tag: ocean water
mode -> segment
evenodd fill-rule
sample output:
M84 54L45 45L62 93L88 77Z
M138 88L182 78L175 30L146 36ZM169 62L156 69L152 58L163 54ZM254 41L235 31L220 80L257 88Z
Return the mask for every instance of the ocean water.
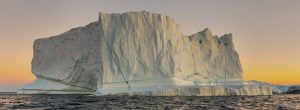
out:
M44 109L80 109L85 110L92 109L90 110L109 109L114 109L118 110L123 109L162 109L188 109L186 110L195 109L219 109L224 110L229 109L252 109L256 109L261 110L265 109L270 110L276 109L283 110L300 110L300 95L283 95L261 96L218 96L212 97L190 96L126 96L98 96L76 95L0 95L0 110L15 109L35 109L39 110Z

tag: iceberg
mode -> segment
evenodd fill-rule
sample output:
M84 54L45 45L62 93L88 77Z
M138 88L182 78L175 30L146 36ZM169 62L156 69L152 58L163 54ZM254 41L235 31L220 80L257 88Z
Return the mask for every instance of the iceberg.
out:
M193 95L199 96L222 95L268 95L272 94L271 87L263 85L256 85L244 83L243 78L243 73L238 54L235 50L231 33L220 36L213 35L209 28L189 36L185 35L181 32L178 24L170 17L159 14L142 11L140 12L114 13L99 13L99 20L91 23L83 27L74 28L66 32L59 35L35 40L33 47L34 53L32 63L32 73L36 76L36 80L20 89L19 93L28 94L94 94L99 95L118 94L141 95L182 95L186 96Z

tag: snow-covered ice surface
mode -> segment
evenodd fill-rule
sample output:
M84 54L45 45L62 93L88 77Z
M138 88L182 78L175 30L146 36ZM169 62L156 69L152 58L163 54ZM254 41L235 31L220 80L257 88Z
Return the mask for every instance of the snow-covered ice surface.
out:
M19 91L22 93L48 93L53 93L67 91L93 92L100 95L107 94L120 94L124 93L135 94L137 93L155 95L209 95L216 94L223 95L227 94L244 95L264 95L271 94L270 87L263 85L248 85L243 83L243 75L238 53L235 51L232 38L232 34L225 34L219 37L215 35L207 28L195 34L188 36L182 34L178 25L170 17L159 14L142 11L143 12L114 13L110 14L106 13L99 13L99 20L86 26L72 29L60 35L35 40L34 45L34 56L32 62L32 72L38 78L32 83L27 85Z

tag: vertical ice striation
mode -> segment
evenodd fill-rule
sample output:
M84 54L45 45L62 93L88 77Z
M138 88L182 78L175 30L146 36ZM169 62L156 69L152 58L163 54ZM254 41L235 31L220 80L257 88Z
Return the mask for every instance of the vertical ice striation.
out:
M141 12L130 12L121 14L115 13L110 14L104 13L99 13L99 20L83 27L76 28L59 35L47 38L37 39L34 43L34 57L32 61L32 71L37 78L32 84L27 85L22 89L26 92L31 92L39 90L38 93L49 93L49 91L77 91L98 92L104 94L142 92L160 93L165 90L169 89L173 92L178 90L187 91L207 85L221 86L225 84L242 84L242 70L238 53L235 51L232 38L232 34L226 34L220 37L214 36L208 28L195 34L188 36L182 34L178 25L170 17L144 11ZM51 88L36 85L41 82L45 85L52 85ZM179 92L176 92L177 95L187 95ZM131 86L129 90L126 82ZM191 88L189 89L181 89L183 88ZM197 90L195 91L201 91L202 89Z

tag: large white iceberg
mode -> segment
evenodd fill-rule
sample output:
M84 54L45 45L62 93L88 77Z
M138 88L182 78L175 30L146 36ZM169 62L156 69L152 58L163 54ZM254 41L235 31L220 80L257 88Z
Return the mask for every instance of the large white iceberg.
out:
M32 71L37 78L34 82L20 89L20 93L47 93L51 94L60 93L89 93L102 95L109 94L136 94L159 95L224 95L228 94L241 95L267 95L272 94L270 87L261 85L249 85L243 83L243 75L238 53L235 51L232 39L232 34L226 34L220 37L213 35L209 29L205 29L202 31L189 36L182 34L178 25L170 17L144 11L140 12L130 12L121 14L115 13L109 14L100 12L98 21L91 23L86 26L72 29L62 34L47 38L37 39L34 43L34 56L32 62Z

